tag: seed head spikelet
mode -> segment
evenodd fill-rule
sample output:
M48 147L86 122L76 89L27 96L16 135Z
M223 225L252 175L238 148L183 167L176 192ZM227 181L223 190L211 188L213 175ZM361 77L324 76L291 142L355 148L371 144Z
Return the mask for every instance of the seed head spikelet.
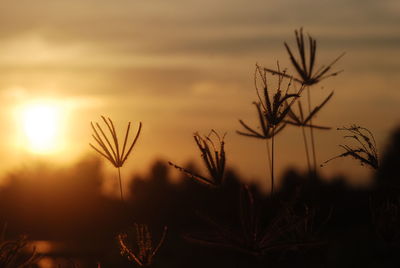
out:
M267 72L256 63L255 80L254 78L255 87L259 101L260 102L252 102L256 107L260 126L262 133L258 132L257 130L253 129L241 120L239 122L248 132L237 131L237 133L241 135L263 139L268 139L280 132L286 125L284 121L285 118L290 111L290 108L294 102L300 95L304 88L303 86L295 93L289 93L292 79L289 80L284 91L282 89L284 76L278 74L278 85L275 92L271 94L267 78ZM259 92L259 91L261 86L263 93L263 100ZM257 81L261 81L261 85L258 85ZM279 63L277 68L280 70Z
M322 65L316 72L315 69L317 46L317 43L315 39L308 34L308 53L302 27L300 30L295 30L296 45L299 56L297 58L288 44L289 43L284 42L284 45L289 56L291 62L294 68L299 76L299 78L293 78L293 80L302 84L309 86L316 84L322 80L332 76L335 76L343 71L330 72L333 66L337 61L343 57L345 53L343 53L340 55L328 65ZM290 76L277 70L267 68L263 68L268 72L275 74L279 74L285 77L290 77Z
M379 161L377 149L375 140L373 134L367 129L363 127L353 125L349 127L338 128L338 130L350 132L351 135L345 135L344 138L350 139L356 142L358 146L354 147L347 145L338 145L345 150L345 152L325 161L321 166L322 166L335 159L342 157L350 156L357 160L361 162L361 165L366 165L374 169L379 169Z
M306 127L327 130L331 128L329 127L315 125L310 123L313 117L317 116L316 115L325 105L332 97L333 96L333 92L331 92L324 100L321 104L315 107L307 116L308 117L304 117L304 113L301 101L299 100L297 101L299 113L299 115L295 115L297 114L293 111L293 108L290 108L288 114L288 119L285 120L285 123L292 125L302 127L300 126ZM288 102L286 105L289 106Z
M194 173L186 169L171 162L168 162L170 165L194 179L206 185L216 187L221 185L223 181L225 172L225 164L226 162L224 136L225 138L226 133L221 137L215 130L211 130L209 134L203 137L197 133L194 134L194 139L197 146L201 153L201 157L204 163L209 174L209 177L202 176ZM212 135L216 137L219 144L219 149L211 138Z
M131 144L127 150L126 150L128 142L131 125L131 122L129 122L127 128L122 148L120 148L120 144L113 121L109 118L106 119L103 115L101 117L107 128L111 136L111 139L106 135L99 123L95 123L91 122L91 126L94 134L92 136L96 142L98 146L97 147L90 143L89 145L97 152L104 157L113 164L114 167L118 168L122 167L125 162L130 154L139 137L141 130L143 124L139 121L139 126L136 134Z
M239 119L239 123L249 132L237 131L236 132L236 133L244 136L257 138L262 139L270 139L272 136L272 128L269 122L262 111L261 104L258 102L253 102L253 103L256 107L259 122L261 130L261 133L254 129L253 129L246 124L243 120ZM277 128L275 129L274 133L275 135L282 131L286 125L287 124L282 124Z

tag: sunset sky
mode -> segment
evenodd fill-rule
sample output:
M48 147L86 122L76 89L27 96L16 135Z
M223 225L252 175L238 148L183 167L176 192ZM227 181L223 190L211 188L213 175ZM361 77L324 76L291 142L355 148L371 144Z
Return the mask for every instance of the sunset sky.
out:
M0 153L1 157L0 168L2 173L38 159L62 163L71 163L82 157L95 154L88 145L91 140L90 121L100 121L100 115L111 116L122 133L129 120L137 127L139 121L143 122L143 131L137 145L129 159L125 172L142 172L155 157L183 164L189 159L200 159L191 134L197 131L207 134L211 128L226 133L227 162L248 179L265 179L266 165L264 142L236 135L235 131L241 129L237 119L242 119L252 125L256 125L256 115L252 101L256 100L253 79L255 63L274 68L278 59L282 67L291 67L283 44L285 40L294 47L294 30L301 27L318 40L317 66L329 63L344 51L346 55L335 66L335 70L345 70L339 76L328 79L314 88L313 102L317 104L334 89L334 97L317 118L318 124L336 127L358 124L368 128L375 134L381 153L391 130L400 124L400 2L396 0L339 0L335 1L287 0L274 1L214 0L192 1L184 0L124 0L116 1L94 0L37 0L21 0L0 2ZM44 112L57 115L57 147L43 155L29 149L24 134L23 110L36 103L46 103L57 110ZM277 163L279 171L288 166L305 167L304 151L299 129L288 128L277 139ZM317 133L318 158L321 162L341 152L337 145L343 142L342 133L332 130ZM359 182L358 175L367 172L351 159L341 159L322 169L322 173L331 174L345 173L352 176L354 182Z

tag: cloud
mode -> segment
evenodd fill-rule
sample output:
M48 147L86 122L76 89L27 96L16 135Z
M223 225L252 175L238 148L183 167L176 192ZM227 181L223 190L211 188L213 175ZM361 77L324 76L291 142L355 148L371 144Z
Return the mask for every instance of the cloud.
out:
M360 28L372 35L378 29L386 31L391 28L391 34L395 34L400 19L398 15L400 8L395 0L382 1L364 0L313 1L309 0L253 1L249 2L244 0L194 1L170 0L136 1L124 0L117 3L105 0L33 1L24 0L4 3L1 9L0 37L7 38L24 33L35 32L52 42L71 43L95 43L99 46L119 46L120 50L125 46L138 51L156 52L163 49L170 52L174 49L196 49L196 44L199 49L209 48L205 45L208 41L217 48L230 42L236 48L254 43L261 36L280 40L296 27L303 26L319 34L326 31L356 33Z

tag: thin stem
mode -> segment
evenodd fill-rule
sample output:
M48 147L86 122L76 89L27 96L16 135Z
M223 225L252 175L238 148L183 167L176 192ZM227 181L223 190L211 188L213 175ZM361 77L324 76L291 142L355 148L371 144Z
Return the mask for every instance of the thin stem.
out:
M311 169L310 157L309 155L308 144L306 135L305 131L304 126L301 126L303 137L304 144L305 148L306 157L307 159L308 173L310 174L312 172Z
M269 139L266 139L266 144L267 156L268 166L268 170L267 174L270 173L271 173L272 167L271 161L270 148L269 143ZM267 179L268 181L268 177L267 175Z
M311 126L310 129L311 143L313 162L313 169L314 175L315 177L317 172L316 169L317 162L316 158L315 141L313 128ZM311 95L310 90L308 85L307 87L308 107L308 111L310 115L311 113ZM313 125L312 118L310 118L310 125Z
M271 196L272 196L274 189L274 149L275 131L275 126L273 126L272 130L271 147L271 157L272 155L271 164Z
M120 167L118 167L118 171L119 183L120 189L121 201L124 202L123 191L122 185L122 181Z

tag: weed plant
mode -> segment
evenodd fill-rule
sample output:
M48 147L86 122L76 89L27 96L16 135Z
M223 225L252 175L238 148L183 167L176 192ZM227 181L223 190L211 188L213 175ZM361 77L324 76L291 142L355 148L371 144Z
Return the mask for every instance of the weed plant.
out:
M278 63L278 71L277 75L278 81L276 90L271 90L268 82L267 71L256 64L255 79L255 88L259 102L255 102L262 131L262 134L251 128L241 120L238 120L247 131L248 132L237 131L238 134L250 137L266 139L267 145L267 158L270 166L271 176L271 195L274 191L274 166L275 136L285 128L285 119L296 99L300 97L300 95L304 88L302 85L296 93L290 93L292 78L287 75L285 71L281 72ZM287 83L284 90L284 77L290 77L290 79ZM270 138L271 142L271 153L270 153L268 141ZM262 98L259 91L263 91L263 98ZM260 80L261 85L258 84Z
M338 128L337 130L341 131L345 131L350 134L344 136L345 139L350 139L355 142L356 146L352 147L349 145L339 145L345 152L325 161L321 166L335 159L343 157L351 157L359 161L361 165L365 165L372 168L376 170L379 168L379 164L378 153L376 143L373 134L367 128L353 125L349 127Z
M129 147L127 147L130 131L131 126L131 122L129 122L126 131L125 136L121 150L120 144L113 121L109 118L106 119L103 115L101 117L107 128L112 138L106 135L99 123L95 123L91 122L91 126L94 134L92 134L93 139L97 142L98 148L90 143L89 145L98 153L105 158L118 170L118 174L121 200L124 200L123 194L121 173L120 169L126 161L138 139L141 131L142 125L139 121L139 126L134 138Z
M309 112L308 121L311 126L313 125L313 118L316 112L318 112L323 105L331 98L332 93L327 97L323 103L312 110L311 96L310 87L318 84L323 80L333 76L336 76L343 71L332 71L333 65L343 57L344 53L339 56L328 65L323 65L316 70L317 41L308 34L308 53L302 27L300 30L295 30L296 45L298 57L297 58L289 45L284 41L284 45L289 56L291 62L298 76L299 77L292 77L280 71L267 68L263 68L268 72L289 77L303 86L304 86L307 92L308 114ZM316 174L317 170L317 161L315 145L314 131L314 127L309 127L311 142L311 147L313 163L313 167L312 169L315 176ZM310 166L308 143L305 134L304 125L300 124L302 130L309 172L311 171Z
M197 146L201 153L201 157L206 167L209 174L208 178L205 176L199 175L195 173L177 165L169 161L168 164L183 172L188 176L206 185L216 187L220 186L223 182L224 177L225 173L225 144L224 140L225 134L221 137L215 130L211 130L207 136L202 136L196 132L194 135L194 139ZM216 142L218 142L219 147L217 147ZM215 141L212 140L213 136Z

